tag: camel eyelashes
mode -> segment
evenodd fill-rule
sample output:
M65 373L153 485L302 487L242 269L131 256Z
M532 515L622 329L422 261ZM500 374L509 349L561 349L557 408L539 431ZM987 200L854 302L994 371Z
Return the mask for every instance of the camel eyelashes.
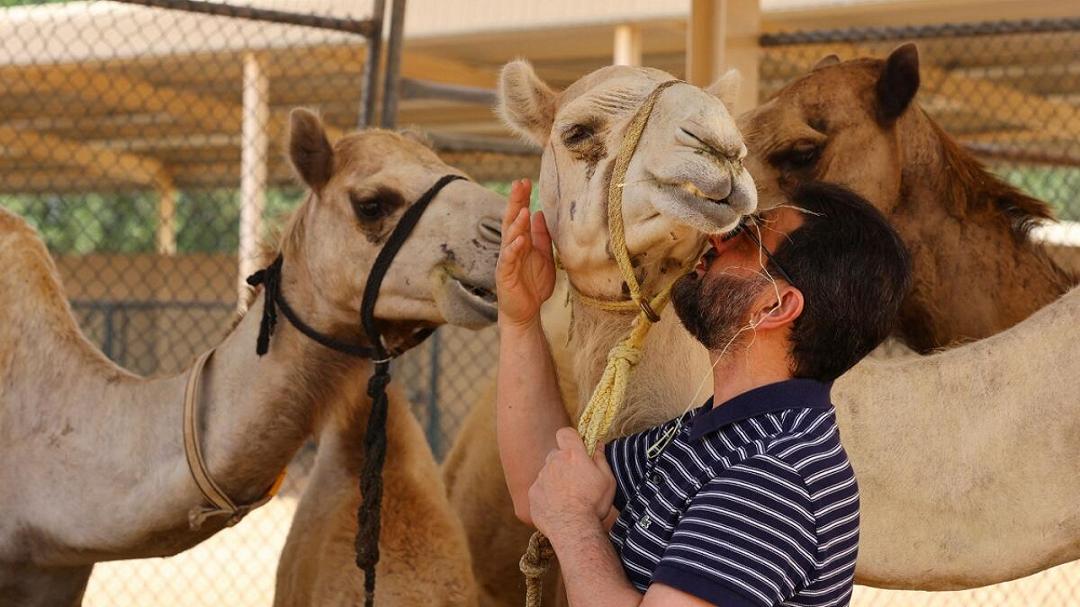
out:
M350 195L350 202L355 215L362 221L370 221L379 218L382 214L382 208L377 198L360 199L354 195Z
M373 193L363 194L351 191L349 195L350 204L356 217L362 222L372 222L390 214L396 209L404 204L404 200L400 193L386 188L381 188Z
M563 145L570 146L583 142L594 134L594 130L591 126L583 124L574 124L564 130L562 134Z
M817 162L822 147L815 143L806 141L801 141L783 150L776 152L770 156L770 162L775 166L783 170L803 170L811 167Z

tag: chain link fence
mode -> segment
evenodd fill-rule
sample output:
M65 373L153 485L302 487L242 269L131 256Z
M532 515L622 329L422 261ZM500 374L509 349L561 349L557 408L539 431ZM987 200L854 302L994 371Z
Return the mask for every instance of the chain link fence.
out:
M0 205L27 218L45 237L83 331L113 360L141 375L177 373L222 337L235 312L239 277L237 258L259 237L243 201L253 197L263 201L257 215L270 226L297 204L302 195L277 147L290 107L317 107L330 128L341 133L357 125L364 65L363 39L357 33L328 28L263 22L105 2L0 8ZM802 33L764 36L760 76L763 98L808 69L823 55L884 56L903 40L919 41L924 83L918 99L928 112L1004 177L1053 205L1061 218L1080 222L1080 68L1080 21L1065 21ZM201 605L269 605L278 555L313 456L306 448L294 463L280 498L198 547L174 558L102 564L95 569L85 600L86 606ZM495 332L444 328L394 366L437 456L445 454L467 410L490 384L497 353ZM1080 567L1074 563L1007 585L967 592L923 594L857 589L854 604L867 606L1080 605ZM511 179L538 174L538 158L530 153L445 148L444 158L499 190ZM327 4L323 13L347 25L364 21L370 6ZM1079 238L1065 230L1047 238Z

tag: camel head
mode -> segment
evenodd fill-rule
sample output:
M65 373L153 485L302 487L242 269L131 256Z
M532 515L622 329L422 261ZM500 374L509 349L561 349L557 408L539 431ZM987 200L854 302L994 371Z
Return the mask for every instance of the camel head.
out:
M788 84L765 103L740 117L739 123L750 151L747 163L758 187L760 206L764 209L772 208L786 200L785 192L800 181L812 179L842 184L854 190L888 215L900 199L904 157L901 153L901 135L920 82L918 51L914 44L905 44L892 52L885 60L865 58L842 62L833 54L822 58L810 73Z
M346 135L332 146L320 119L309 111L298 109L291 112L288 154L297 174L310 189L310 194L295 214L283 240L284 276L306 269L314 301L323 302L317 312L328 326L356 326L364 285L375 258L405 211L444 175L464 173L447 165L416 135L383 130L367 130ZM374 316L389 325L410 324L412 330L445 322L472 328L488 325L495 320L494 275L501 234L500 216L506 201L473 181L460 180L449 183L438 193L391 264L380 289Z
M537 76L528 62L518 60L503 67L499 88L499 113L512 129L543 148L539 195L548 225L561 259L576 288L591 296L612 299L625 298L625 285L609 248L607 224L608 193L615 161L635 113L657 85L675 78L656 69L615 66L602 68L582 78L561 92L554 91ZM622 184L626 242L638 279L649 292L663 275L669 282L680 268L700 251L706 235L734 230L744 215L755 211L756 194L752 179L742 165L747 149L723 100L732 98L738 85L738 74L731 72L706 90L680 82L662 91L647 122Z

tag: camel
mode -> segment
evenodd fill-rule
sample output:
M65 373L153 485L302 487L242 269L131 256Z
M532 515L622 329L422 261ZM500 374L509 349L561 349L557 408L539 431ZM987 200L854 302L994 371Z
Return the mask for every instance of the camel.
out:
M738 119L751 153L747 164L759 187L762 208L770 208L784 201L784 189L806 178L844 184L880 208L901 235L912 254L915 287L902 308L899 338L920 354L987 337L1012 326L1059 297L1077 282L1077 278L1056 265L1042 247L1030 241L1029 230L1040 221L1052 219L1049 207L993 175L959 145L913 101L920 85L918 47L905 43L884 60L865 58L842 62L834 55L823 57L809 74L788 84L767 101Z
M469 549L462 524L450 507L438 466L420 426L401 392L393 382L390 391L387 456L383 473L385 489L382 502L382 524L375 604L382 606L440 605L445 606L477 605L477 596ZM363 456L363 438L370 401L365 395L366 373L358 373L351 389L342 392L339 398L348 402L330 405L334 412L317 432L318 448L315 463L298 506L278 565L274 604L282 607L362 605L364 573L356 567L354 542L360 493L357 482Z
M753 183L739 164L746 151L725 106L714 94L732 93L730 75L706 91L690 86L674 87L662 97L646 130L685 139L674 148L689 157L674 161L657 149L629 173L637 181L624 190L626 217L644 217L644 223L628 224L627 239L630 251L657 256L655 260L636 259L646 286L674 278L676 271L699 254L705 233L730 230L755 206ZM359 495L347 471L360 465L356 453L360 435L354 424L338 424L321 435L330 439L321 445L311 488L305 492L279 566L276 605L323 605L356 604L360 578L352 559L352 534L356 526L354 515ZM564 162L574 180L582 179L605 191L609 177L595 172L608 144L616 148L637 104L654 86L672 77L657 70L646 70L645 82L636 80L637 72L614 67L564 94L563 101L573 111L583 112L594 103L622 113L618 119L598 121L582 113L581 124L564 123L564 145L554 154L554 163ZM463 558L456 569L445 569L428 561L427 570L408 569L414 579L397 575L389 605L476 603L476 594L446 593L432 598L431 588L447 588L446 582L429 583L429 577L472 579L469 560ZM585 252L582 247L595 229L604 229L594 211L579 213L574 205L556 221L565 221L564 236L575 240L567 243L562 261L568 267L588 268L606 254L603 243ZM456 530L440 518L431 523L402 518L402 533L385 533L381 545L399 541L401 557L392 560L402 566L422 550L431 551L419 538L406 537L409 527L440 525L446 535L457 533L465 540L459 521ZM609 288L590 291L593 296L618 299L623 289L615 272L601 278ZM652 203L663 199L680 223L657 219ZM557 191L560 175L550 174L544 191ZM517 64L523 78L531 78L531 69L525 63ZM473 545L475 558L486 561L485 551ZM418 427L404 433L422 440ZM403 470L401 476L419 478L419 473ZM397 493L410 482L407 478L397 484ZM388 483L397 473L387 468ZM545 200L545 207L554 208L555 200ZM387 517L396 509L386 503ZM582 199L592 205L595 194ZM526 80L523 87L539 82Z
M860 479L863 527L856 581L883 587L934 590L967 588L1012 579L1080 557L1074 495L1080 494L1080 475L1071 464L1078 453L1076 423L1039 424L1046 433L1036 437L1022 419L1075 420L1076 373L1059 373L1061 364L1073 364L1068 341L1047 341L1036 360L1061 359L1036 369L1022 362L1036 352L1005 350L977 342L938 356L906 358L890 367L868 359L837 383L835 400L847 450ZM462 517L474 555L474 566L484 605L519 604L525 589L516 563L531 531L516 519L503 479L494 438L494 401L488 397L472 408L443 467L451 502ZM668 310L653 328L614 432L622 435L667 420L704 398L710 386L698 382L710 376L706 354ZM601 311L570 298L570 323L563 300L552 298L543 317L572 419L598 379L609 347L626 331L633 315ZM523 79L520 67L508 67L503 76L501 103L509 123L549 150L565 131L557 111L560 98L530 73ZM605 188L592 186L585 173L586 159L566 159L556 167L547 153L541 170L559 175L557 195L544 210L563 259L577 243L560 233L565 224L549 219L580 209L600 217ZM1012 204L978 206L980 214L998 210L1009 237L1026 242L1025 225L1040 218L1040 206ZM596 256L593 268L565 266L575 288L589 293L610 284L595 278L614 271L612 260ZM1038 351L1038 341L1058 335L1042 332L1047 323L1032 322L1019 327L997 343L1019 343ZM779 204L784 176L775 171L755 177L763 208ZM903 433L893 404L902 392L892 388L900 371L923 388L905 393L922 397L904 407ZM980 251L1008 267L1010 253L1043 263L1031 244ZM856 141L846 148L857 157L830 159L829 166L854 165L866 176L866 153ZM939 236L930 229L901 231L906 238L924 239L924 247L932 246ZM887 62L877 62L879 90L892 91L893 74L885 75ZM1011 378L1011 368L1030 370L1047 388L1035 391L1027 377ZM604 245L603 224L583 241L587 251ZM1076 295L1041 317L1074 314ZM912 463L926 460L928 452L935 455L934 479ZM669 140L652 141L647 130L640 146L664 151ZM935 345L976 337L957 330L956 336L936 336ZM760 148L751 147L747 167L761 167ZM969 168L978 166L953 145L953 158ZM977 190L970 184L947 189L948 196ZM1066 337L1076 340L1076 325L1059 324ZM924 265L916 265L916 283L927 284ZM602 176L614 153L595 161ZM895 436L924 436L937 440L892 441ZM982 170L967 175L976 181L993 179ZM747 142L759 146L767 134L759 131ZM940 460L965 448L962 460ZM971 378L992 378L992 383L972 385ZM601 122L608 109L601 105L594 110ZM999 555L1000 545L1011 545L1011 555ZM1038 505L1016 498L1039 495ZM1001 543L1002 529L1016 544ZM985 420L971 420L972 413L989 415ZM1051 290L1059 295L1065 287L1055 285ZM635 78L650 81L643 70ZM879 191L902 191L885 185ZM897 487L906 488L899 501Z
M0 512L0 605L77 605L96 561L171 555L197 544L226 526L229 517L188 518L205 504L186 461L181 420L187 374L146 380L115 366L81 334L72 315L52 261L39 237L22 219L0 210L0 259L6 269L0 283L0 455ZM349 134L331 146L316 115L297 109L290 116L289 153L296 171L311 190L279 241L284 260L279 289L298 316L315 330L345 343L364 343L356 320L366 274L383 241L407 207L444 174L459 174L418 141L387 130ZM196 393L202 449L210 476L239 505L262 499L341 389L355 387L350 378L364 371L364 362L318 344L281 317L264 356L255 353L266 298L262 295L215 350ZM462 179L445 186L423 216L384 280L374 312L390 349L406 348L430 327L446 322L478 328L494 321L493 277L503 199L477 184Z

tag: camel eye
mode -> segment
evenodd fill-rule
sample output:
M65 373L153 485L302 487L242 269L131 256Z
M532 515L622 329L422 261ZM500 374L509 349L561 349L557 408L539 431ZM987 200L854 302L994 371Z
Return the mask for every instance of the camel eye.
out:
M350 194L350 202L355 215L362 221L371 221L380 218L383 214L383 207L380 201L379 197L362 198L354 194Z
M794 171L809 169L816 163L820 156L821 148L817 143L803 141L797 143L792 146L774 154L770 160L777 167L783 170Z
M594 133L593 129L587 125L581 124L574 124L563 131L562 139L565 146L572 146L580 143L592 136Z

